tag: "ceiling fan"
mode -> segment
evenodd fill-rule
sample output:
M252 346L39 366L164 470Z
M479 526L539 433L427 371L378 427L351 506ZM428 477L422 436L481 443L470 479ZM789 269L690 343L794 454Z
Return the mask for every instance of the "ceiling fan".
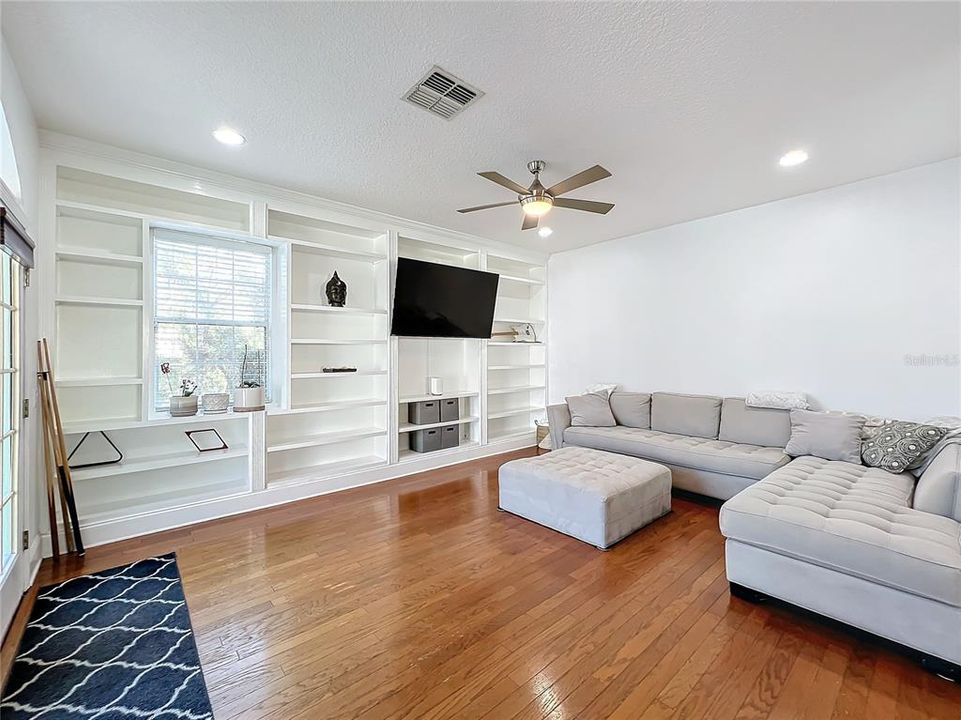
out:
M554 207L565 208L602 214L609 212L615 204L609 203L559 197L568 192L611 176L611 173L598 164L547 188L542 185L538 177L545 167L545 162L538 160L528 162L527 168L534 176L533 182L527 188L494 171L480 172L479 175L517 193L519 197L514 201L477 206L458 210L461 214L493 208L507 206L519 203L524 213L524 218L521 229L526 230L537 227L540 217L544 216Z

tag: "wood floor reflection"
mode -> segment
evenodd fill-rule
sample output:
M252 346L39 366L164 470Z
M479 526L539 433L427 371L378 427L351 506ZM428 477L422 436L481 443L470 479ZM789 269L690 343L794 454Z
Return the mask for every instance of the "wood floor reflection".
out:
M177 553L210 694L217 720L269 718L419 718L710 718L944 718L961 718L961 688L933 677L889 647L779 605L753 605L729 597L716 506L676 497L673 512L606 553L496 510L497 467L516 453L90 550L83 564L43 565L43 583L173 550Z

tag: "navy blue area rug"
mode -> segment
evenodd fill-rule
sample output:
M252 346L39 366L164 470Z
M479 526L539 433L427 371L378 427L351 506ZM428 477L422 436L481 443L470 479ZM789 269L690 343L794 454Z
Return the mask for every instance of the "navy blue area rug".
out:
M62 582L42 589L36 601L0 704L2 720L208 720L213 718L174 553Z

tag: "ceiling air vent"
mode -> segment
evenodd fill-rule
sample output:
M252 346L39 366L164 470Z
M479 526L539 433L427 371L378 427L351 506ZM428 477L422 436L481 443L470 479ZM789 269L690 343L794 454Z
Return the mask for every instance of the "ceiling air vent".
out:
M434 114L446 119L450 119L481 97L484 93L462 81L442 68L434 66L431 71L404 96L405 100Z

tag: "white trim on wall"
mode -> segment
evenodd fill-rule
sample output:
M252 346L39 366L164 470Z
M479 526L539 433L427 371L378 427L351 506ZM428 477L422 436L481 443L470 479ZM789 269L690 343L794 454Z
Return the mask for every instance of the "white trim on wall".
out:
M399 230L400 234L410 233L419 239L474 250L482 248L534 262L546 262L547 254L469 234L284 188L161 158L118 148L43 129L40 133L40 148L52 152L61 163L135 181L157 184L192 193L244 202L267 199L272 209L295 214L308 214L321 211L334 222L379 230L387 225Z

